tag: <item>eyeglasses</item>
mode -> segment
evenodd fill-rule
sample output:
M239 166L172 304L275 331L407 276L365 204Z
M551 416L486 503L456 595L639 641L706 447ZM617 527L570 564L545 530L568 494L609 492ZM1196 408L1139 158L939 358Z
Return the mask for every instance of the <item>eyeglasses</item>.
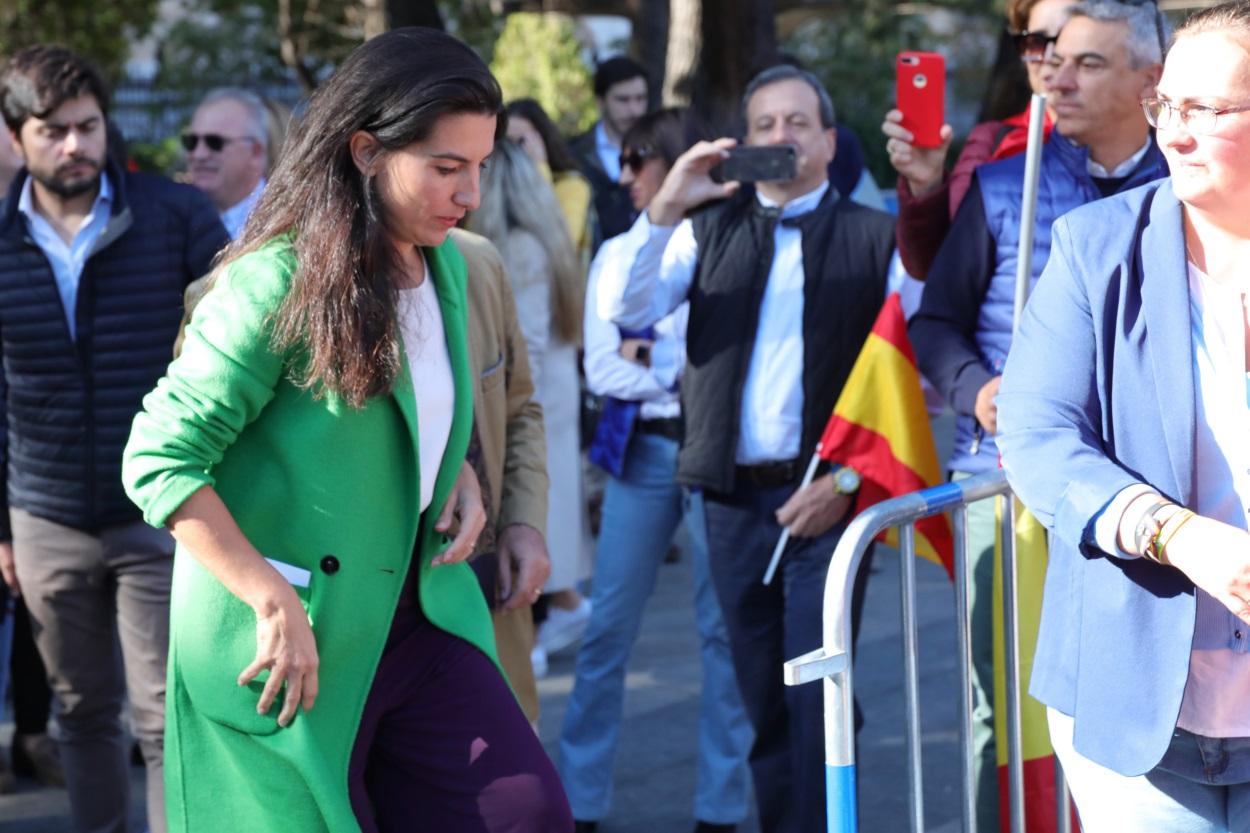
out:
M1021 59L1027 63L1035 63L1043 61L1057 39L1057 35L1051 35L1041 31L1023 31L1019 32L1009 32Z
M184 149L188 152L193 152L202 140L208 150L215 153L221 152L227 144L244 141L251 142L258 142L256 138L251 136L229 137L213 133L199 134L187 132L180 135L180 141Z
M626 152L622 152L619 158L619 163L622 170L629 168L636 176L640 171L648 159L652 157L654 151L648 150L632 149Z
M1216 108L1198 104L1177 105L1165 99L1151 97L1141 100L1147 122L1153 127L1160 129L1170 129L1175 127L1178 119L1191 134L1209 134L1216 128L1220 115L1249 111L1250 105L1244 105L1221 108Z

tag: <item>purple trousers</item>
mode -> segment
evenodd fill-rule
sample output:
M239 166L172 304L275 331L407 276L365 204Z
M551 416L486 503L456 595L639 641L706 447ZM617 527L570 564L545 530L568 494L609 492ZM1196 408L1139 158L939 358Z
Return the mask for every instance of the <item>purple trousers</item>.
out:
M431 625L415 602L415 587L405 589L364 710L349 768L349 789L352 807L364 833L568 833L574 828L571 813L557 773L499 670L478 648Z

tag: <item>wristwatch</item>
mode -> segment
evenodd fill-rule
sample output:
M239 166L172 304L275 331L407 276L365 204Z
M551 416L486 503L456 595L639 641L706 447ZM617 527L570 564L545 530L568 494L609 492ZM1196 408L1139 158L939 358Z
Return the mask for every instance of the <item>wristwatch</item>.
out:
M861 486L861 476L856 470L848 466L841 466L833 471L835 491L840 494L847 495L853 495L858 492Z

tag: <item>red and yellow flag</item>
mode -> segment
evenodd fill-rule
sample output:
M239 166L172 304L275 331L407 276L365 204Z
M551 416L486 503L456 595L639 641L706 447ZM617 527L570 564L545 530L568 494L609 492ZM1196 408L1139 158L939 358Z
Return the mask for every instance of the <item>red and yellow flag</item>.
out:
M906 324L898 293L892 293L883 307L855 363L822 436L817 452L823 459L853 467L861 476L856 513L881 501L940 484L942 477L913 351L906 333ZM953 576L953 548L950 528L945 515L936 515L916 522L916 553L944 566ZM898 546L897 531L892 528L882 535L887 544Z

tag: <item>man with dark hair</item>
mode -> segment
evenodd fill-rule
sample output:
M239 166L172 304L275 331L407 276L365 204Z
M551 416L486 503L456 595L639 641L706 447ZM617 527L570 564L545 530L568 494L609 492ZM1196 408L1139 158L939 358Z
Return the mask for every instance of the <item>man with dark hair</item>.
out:
M603 241L626 231L636 216L628 190L619 185L621 141L625 133L648 109L649 91L646 73L641 65L626 56L617 56L599 64L594 79L594 91L601 118L589 131L571 140L569 146L577 157L583 173L589 180L593 189L597 223L593 239L593 247L596 251Z
M687 363L682 382L684 433L678 459L677 481L703 490L711 574L727 626L736 676L756 737L749 757L763 832L822 830L826 824L821 687L784 688L782 662L820 646L824 575L858 489L858 474L845 467L822 470L809 486L800 488L807 462L885 298L894 224L888 215L856 204L830 186L827 171L835 149L834 108L820 81L804 70L780 65L757 75L743 95L747 145L792 145L798 157L794 179L751 184L713 182L709 173L735 143L731 138L699 143L677 160L653 200L624 238L617 257L602 266L597 300L600 316L632 330L648 327L688 300ZM784 526L794 536L772 585L761 584L767 562ZM853 621L862 605L866 561L856 582ZM724 200L689 216L694 209L718 197Z
M15 54L0 77L0 110L24 165L12 183L0 214L0 428L0 571L12 591L24 592L38 645L59 705L60 746L75 831L128 832L128 748L120 714L128 692L133 726L147 765L147 822L155 833L165 830L163 779L164 697L173 542L167 532L148 527L122 491L120 455L141 400L163 373L180 320L182 289L209 269L214 255L229 241L210 201L194 188L123 170L107 153L107 90L95 67L61 46L33 46Z

